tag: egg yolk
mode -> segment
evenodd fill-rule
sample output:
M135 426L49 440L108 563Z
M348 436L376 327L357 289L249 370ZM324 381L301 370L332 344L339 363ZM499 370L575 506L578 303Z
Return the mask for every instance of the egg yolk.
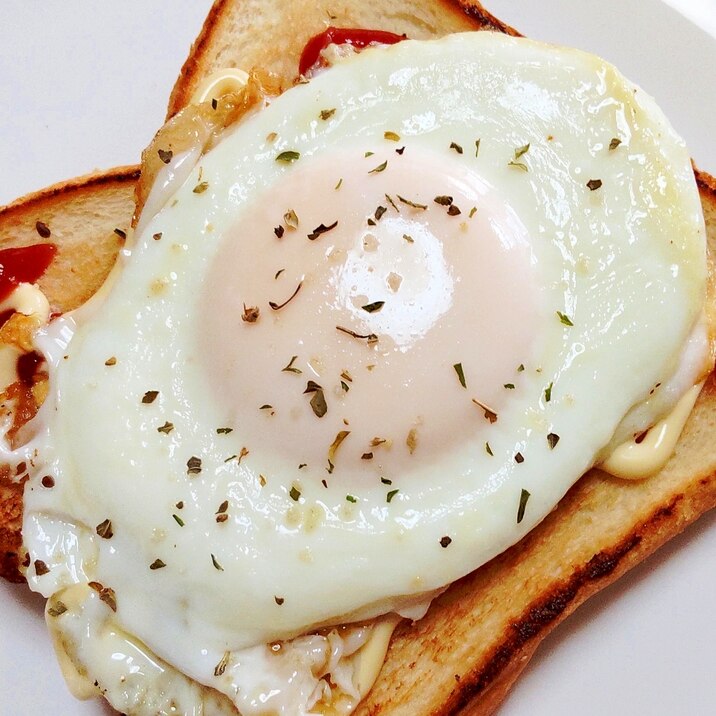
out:
M354 482L366 474L401 475L408 460L439 461L441 455L485 427L509 399L519 366L529 360L540 301L527 231L512 209L480 176L449 156L412 148L396 161L357 150L301 159L288 168L283 178L245 211L226 236L214 260L201 299L199 337L207 380L230 421L241 433L255 457L261 453L282 456L291 466L304 465L324 478Z

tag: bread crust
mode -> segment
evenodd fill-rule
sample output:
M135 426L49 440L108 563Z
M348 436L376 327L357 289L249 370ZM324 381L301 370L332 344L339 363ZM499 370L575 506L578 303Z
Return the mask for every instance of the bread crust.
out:
M661 474L644 481L627 484L593 469L562 500L557 510L517 545L451 587L418 624L400 626L391 644L386 664L373 691L357 710L362 716L464 713L482 715L494 712L545 636L590 596L618 578L716 504L716 456L712 447L716 423L716 379L711 375L672 458ZM0 209L0 246L38 243L35 222L49 216L59 239L102 204L108 206L102 220L77 236L77 247L99 247L98 271L67 295L63 282L69 273L85 276L81 256L62 249L59 276L42 283L53 304L67 310L82 302L102 283L121 243L113 229L129 226L132 210L131 198L139 170L132 167L59 184ZM214 4L171 95L168 117L187 103L199 81L229 57L229 64L239 64L238 55L230 58L222 39L232 26L255 9L259 0L219 0ZM22 580L17 568L23 488L0 470L0 573L8 579ZM439 0L397 1L390 6L395 13L405 6L431 6L444 14L446 27L437 34L464 29L488 29L519 35L476 2ZM284 39L269 56L288 83L294 70L305 39L328 25L328 15L320 15L329 7L338 15L342 7L360 4L353 2L314 2L304 35ZM716 246L716 179L695 171L712 244ZM292 21L286 6L304 6L302 1L261 0L260 4L279 16L279 32ZM247 57L260 57L264 36L246 42ZM339 25L352 25L353 15L344 14Z
M59 248L56 259L39 282L55 312L69 311L85 302L102 284L113 265L123 240L115 230L126 231L130 224L134 206L134 188L139 176L139 167L128 166L97 173L59 183L21 198L0 209L0 248L24 246L46 241L55 242ZM0 471L0 576L12 582L25 581L19 569L21 542L23 480L17 483L8 466L1 466ZM38 220L51 230L47 239L40 236L37 227Z
M477 2L466 0L395 0L387 5L376 0L319 0L311 2L307 0L217 0L212 7L172 90L167 115L167 120L189 103L192 95L203 78L217 70L228 67L238 67L247 71L257 67L281 77L285 89L295 80L300 54L308 39L326 29L329 25L383 29L405 34L414 39L425 39L455 32L488 29L518 36L517 31L494 17ZM262 28L260 33L255 33L252 28ZM273 39L271 43L266 42L267 35ZM232 40L239 44L227 45Z

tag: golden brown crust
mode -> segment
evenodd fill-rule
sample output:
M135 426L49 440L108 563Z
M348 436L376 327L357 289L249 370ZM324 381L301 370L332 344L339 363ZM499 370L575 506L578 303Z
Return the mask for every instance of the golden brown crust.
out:
M129 229L134 205L134 188L139 176L138 167L122 167L63 182L21 198L0 209L0 249L11 246L24 246L46 241L57 244L58 252L52 264L38 283L48 297L54 311L63 312L76 307L88 299L104 281L123 242L122 233ZM37 226L39 220L52 232L48 238L40 237Z
M211 10L173 89L169 103L167 117L171 117L188 104L196 88L204 77L220 68L237 67L248 71L256 67L276 75L287 88L296 80L299 57L308 39L326 29L329 25L387 30L416 39L434 37L453 32L487 29L517 34L514 30L489 14L479 3L460 0L395 0L388 6L375 0L291 0L217 0Z
M707 383L672 460L660 474L640 482L626 483L593 469L564 498L557 509L517 545L451 587L433 606L425 618L412 626L403 626L392 641L387 662L373 691L356 713L362 716L377 714L435 716L462 711L482 716L493 712L545 636L589 597L626 572L716 504L716 454L712 449L713 417L716 412L716 381L713 374Z

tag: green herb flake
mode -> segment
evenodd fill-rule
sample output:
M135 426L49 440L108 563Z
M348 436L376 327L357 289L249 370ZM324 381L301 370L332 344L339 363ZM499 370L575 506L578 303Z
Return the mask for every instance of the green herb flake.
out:
M392 485L392 480L389 479L385 477L381 477L380 480L382 484L388 485Z
M217 677L221 676L225 673L230 657L230 651L225 651L221 659L215 667L214 670L214 676Z
M594 191L598 189L602 186L602 180L598 179L591 179L587 182L586 186L591 190L589 191Z
M553 382L550 382L548 386L545 388L544 393L545 402L550 402L552 396Z
M555 433L549 433L547 436L548 446L549 444L550 449L554 449L558 443L560 439L559 435Z
M344 179L340 178L334 188L334 190L339 190L343 182L343 180Z
M335 114L336 110L336 108L330 108L332 109L327 109L321 110L319 115L321 120L325 121L329 119Z
M473 206L470 210L468 216L470 219L474 217L474 216L477 211L477 207Z
M502 386L506 389L510 389L511 390L515 389L515 384L511 383L506 383Z
M292 486L289 492L289 494L290 498L294 501L298 501L299 500L301 496L301 492L294 486Z
M282 152L276 156L275 161L285 163L292 163L300 158L300 153L296 151L292 150L288 150Z
M400 135L394 132L390 131L386 131L385 133L384 131L384 137L386 140L393 141L397 142L400 141Z
M389 491L386 496L386 501L389 505L393 499L399 492L399 489L396 489Z
M477 158L479 154L481 140L479 139L478 138L475 142L475 157Z
M525 368L524 364L520 364L517 368L517 372L522 372L526 369Z
M616 137L612 138L609 144L609 151L614 151L622 142L622 140Z
M521 523L524 517L526 506L530 496L530 492L523 488L521 491L518 509L517 514L517 524Z
M270 308L275 311L280 310L290 303L296 296L299 292L304 282L300 281L296 288L289 298L282 303L278 303L271 301L269 303Z
M495 455L494 454L489 443L490 442L485 442L485 449L487 454L491 456Z
M345 392L348 392L350 388L349 387L347 383L345 381L341 380L340 382L342 390Z
M516 160L520 158L528 152L530 148L530 143L528 143L514 150L514 159Z
M357 498L354 496L350 494L347 494L345 498L346 500L347 501L351 503L357 503Z
M328 226L322 223L317 227L313 231L307 235L307 238L312 241L317 239L320 236L336 228L338 224L337 220Z
M528 172L528 168L526 164L512 160L508 162L508 166L511 166L519 169L525 172Z
M397 195L398 200L403 204L416 209L421 210L425 210L429 207L425 204L418 203L405 198L400 195Z
M227 427L216 428L216 433L220 435L227 434L231 434L229 433L233 432L233 428Z
M48 607L47 614L51 617L55 618L60 616L68 611L67 606L60 600L56 600L52 605Z
M466 382L462 365L461 363L455 363L453 367L458 377L460 383L463 388L466 388Z
M304 390L304 394L313 394L310 401L310 405L316 417L320 418L324 417L327 412L327 405L323 389L320 385L311 380L308 380L306 389Z
M215 569L219 571L224 571L224 569L218 561L215 555L212 552L211 557L212 563Z
M281 372L289 372L297 374L301 374L302 372L300 369L295 367L294 363L297 359L297 355L293 355L289 362L285 367L281 369Z
M164 434L168 434L171 433L174 428L174 424L168 421L166 421L163 425L157 428L157 431Z
M434 198L434 202L439 205L448 207L453 204L453 197L446 195L439 195Z
M345 439L350 435L350 431L343 430L338 432L335 438L330 446L328 450L328 462L332 465L335 458L335 456L340 446Z
M574 326L574 325L571 319L565 314L557 310L556 314L563 325L570 327Z
M116 357L112 356L106 360L104 364L109 367L116 365L117 361Z
M463 149L460 145L453 141L453 142L450 143L450 149L451 149L455 150L458 154L462 155L463 153Z
M389 194L385 194L384 196L394 210L398 213L400 213L400 211L398 207L395 203L391 196Z
M368 172L370 174L383 172L387 167L388 163L387 160L385 161Z
M205 192L208 188L210 184L206 181L202 181L196 185L192 191L196 194L201 194Z
M150 570L155 570L160 569L166 567L166 564L160 559L155 559L149 566Z
M377 301L361 306L362 310L367 311L365 312L372 313L377 312L381 310L385 303L385 301Z
M175 521L180 527L184 527L185 526L185 522L176 514L172 514L172 516Z
M368 344L372 344L377 343L378 339L377 335L373 333L367 334L360 334L350 329L340 326L336 326L336 330L357 339L363 339L367 340Z
M374 155L374 152L372 151L367 151L364 153L364 157L367 158Z
M96 526L96 532L101 538L106 539L111 539L113 536L113 530L112 523L109 519L105 519L100 523Z

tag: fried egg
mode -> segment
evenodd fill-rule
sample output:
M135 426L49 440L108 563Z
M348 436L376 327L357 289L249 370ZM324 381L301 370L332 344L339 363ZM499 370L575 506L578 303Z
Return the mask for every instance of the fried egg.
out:
M703 219L687 151L654 102L605 62L591 55L488 32L368 50L295 87L227 131L126 249L108 292L76 313L53 322L40 341L51 367L53 394L35 423L36 472L25 492L24 540L30 554L29 585L50 599L48 613L61 651L124 712L153 713L160 707L221 713L314 713L329 701L327 674L354 700L361 695L351 672L339 679L339 662L365 646L369 620L393 613L418 617L438 592L516 542L542 519L581 475L634 431L652 426L708 371L709 351L704 312L706 269ZM330 627L356 623L345 639Z

